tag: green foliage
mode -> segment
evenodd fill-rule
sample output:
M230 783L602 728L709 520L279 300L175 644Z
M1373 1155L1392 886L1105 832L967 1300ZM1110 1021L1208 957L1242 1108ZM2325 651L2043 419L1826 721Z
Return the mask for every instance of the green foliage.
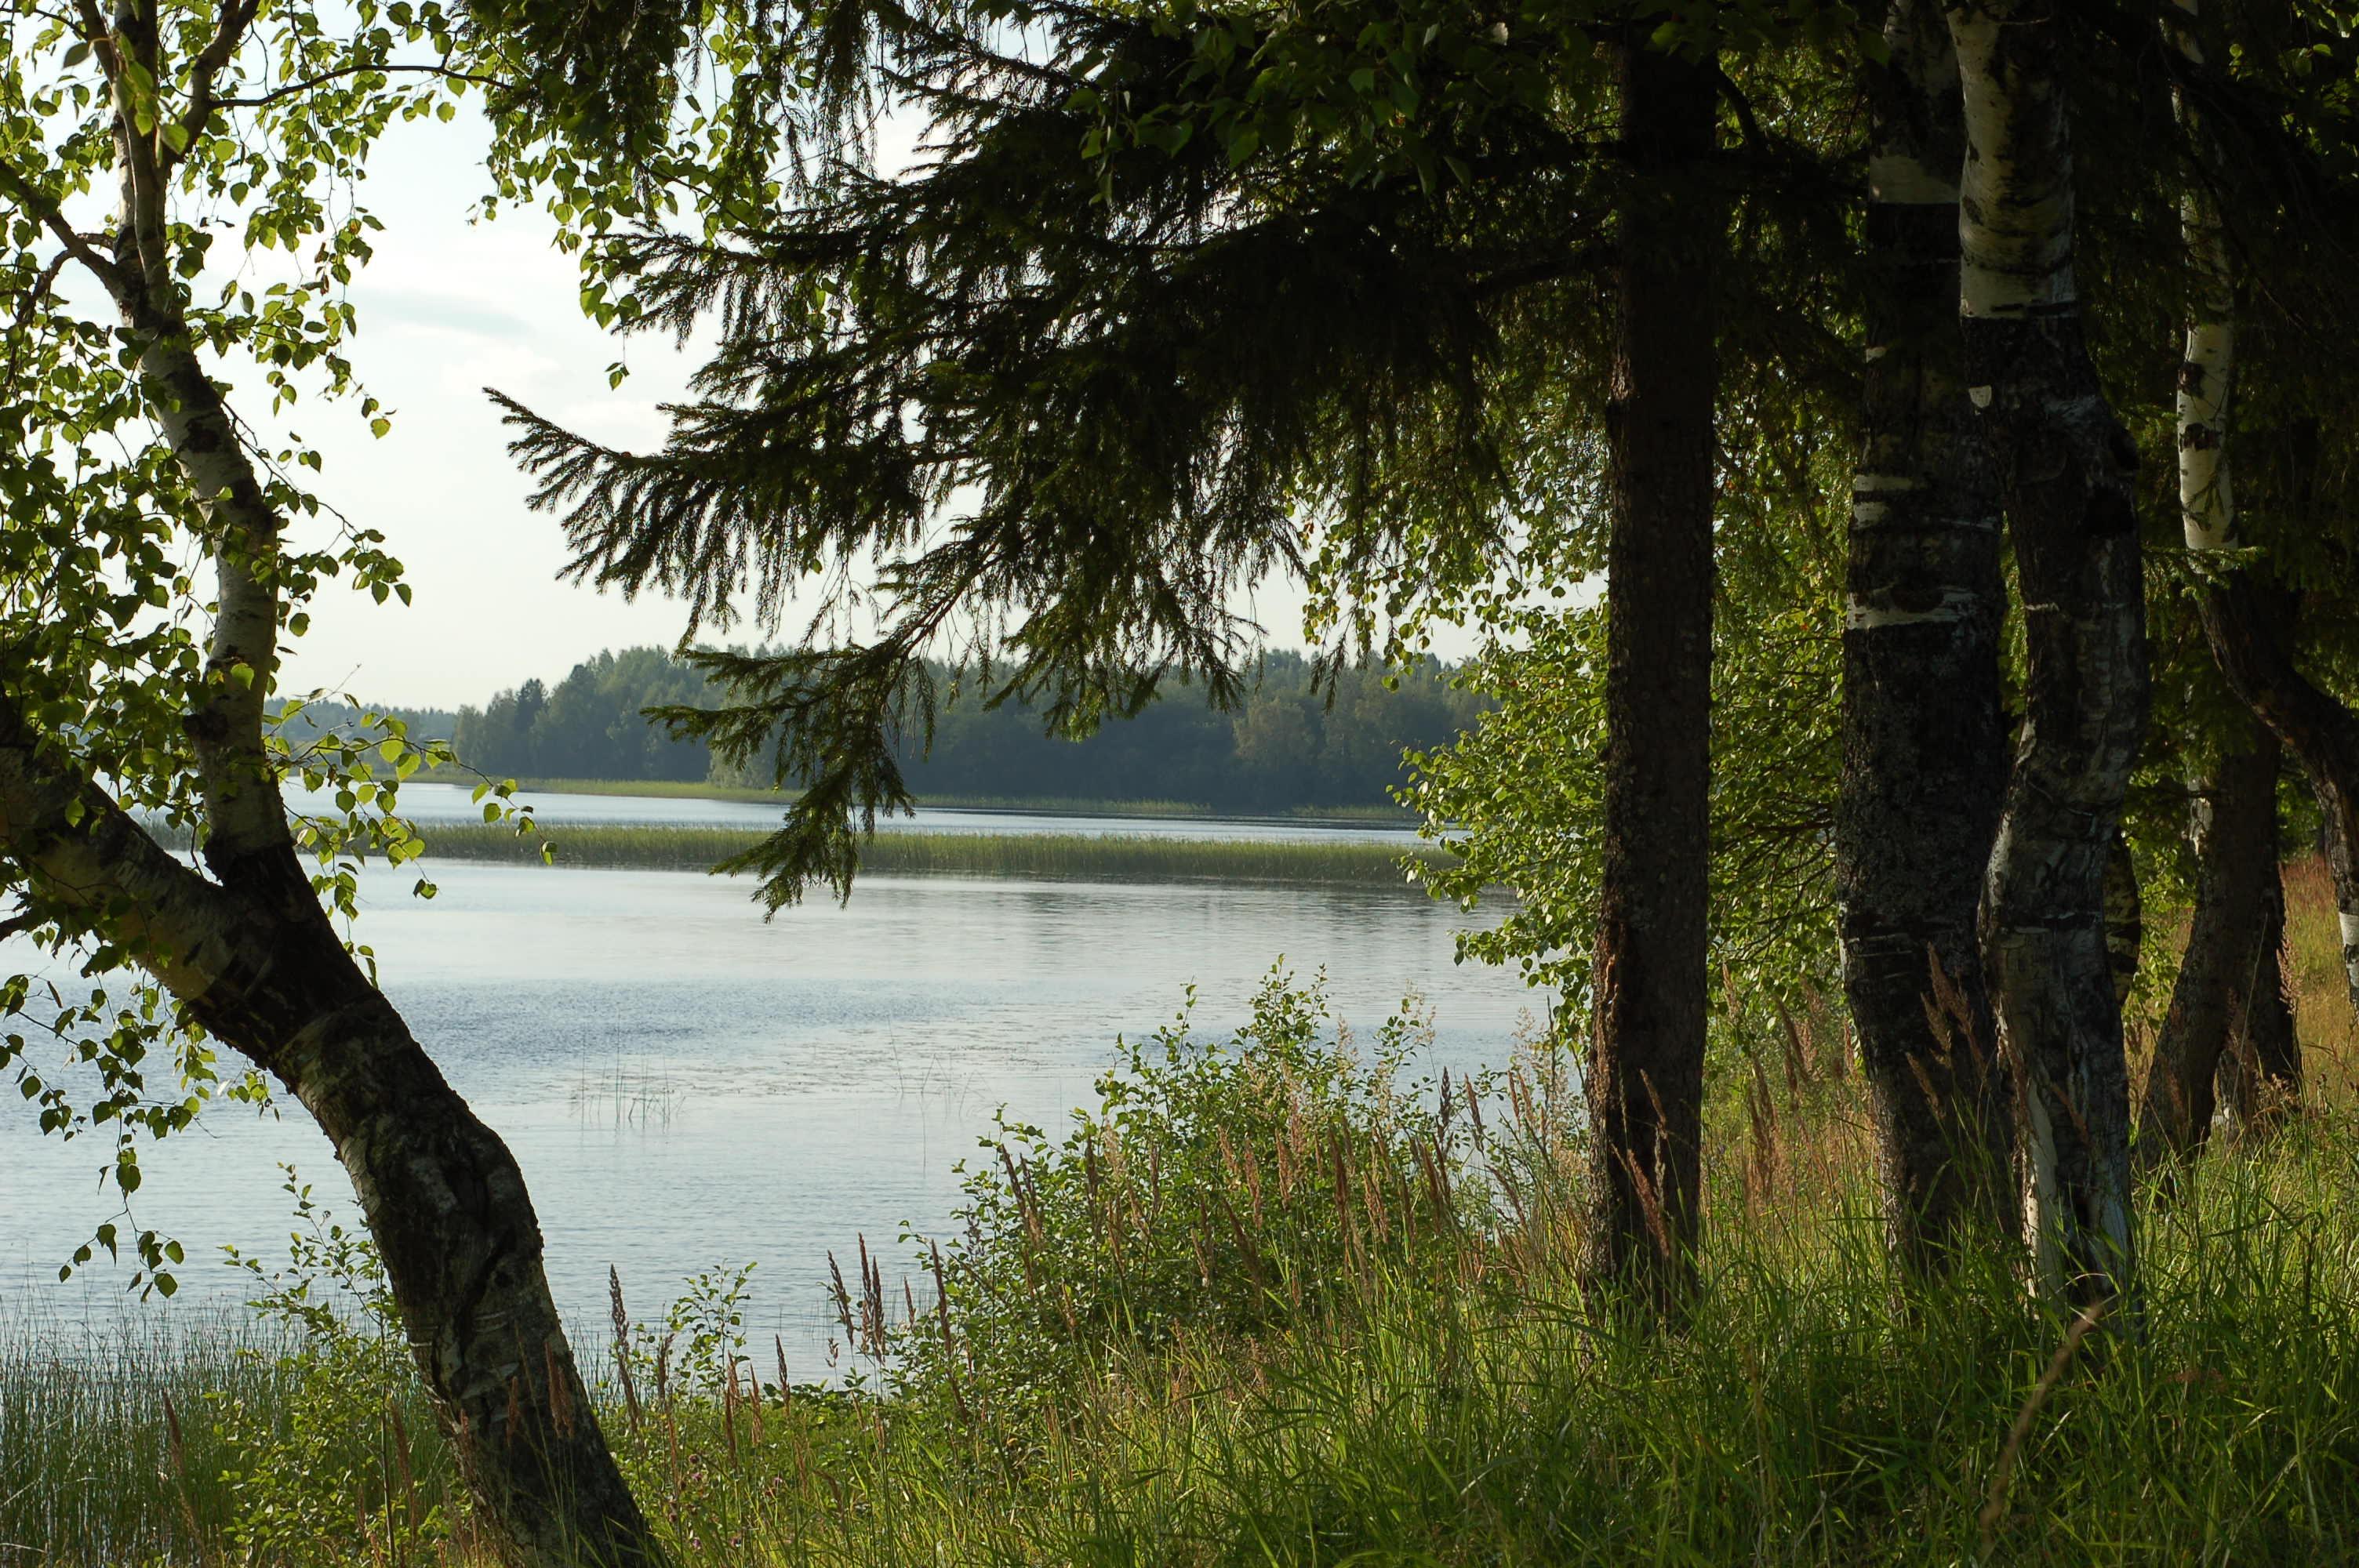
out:
M1408 1076L1430 1044L1430 1027L1413 998L1363 1043L1332 1016L1321 983L1301 988L1275 969L1254 1000L1251 1017L1227 1042L1204 1040L1191 1026L1195 998L1145 1042L1118 1044L1119 1065L1097 1083L1098 1101L1062 1134L1002 1119L978 1159L963 1164L962 1233L919 1256L937 1284L934 1322L911 1321L897 1338L896 1386L912 1397L945 1395L977 1419L1003 1422L1098 1382L1114 1361L1195 1343L1231 1346L1317 1323L1378 1276L1457 1282L1453 1266L1471 1236L1488 1235L1534 1212L1554 1190L1559 1173L1525 1141L1482 1123L1479 1098L1509 1081L1504 1073L1478 1087ZM1561 1063L1550 1058L1513 1070L1523 1104L1568 1088Z
M434 0L362 0L330 16L300 3L173 3L120 13L10 5L0 15L0 312L8 324L0 389L0 710L16 761L91 786L66 808L70 827L104 826L126 854L140 836L113 807L152 824L158 841L206 855L223 801L296 778L328 795L333 808L290 825L316 893L347 920L356 913L357 865L370 855L406 864L419 843L397 811L399 782L450 757L394 716L358 708L351 724L302 724L303 698L277 699L277 647L306 633L318 598L337 581L380 602L409 594L382 535L344 519L307 487L322 460L284 421L306 395L345 405L378 436L393 416L363 387L348 351L358 320L346 292L379 224L354 198L372 148L397 123L449 114L471 81L451 18ZM132 1246L136 1284L169 1293L179 1245L136 1222L140 1142L183 1130L220 1093L263 1098L260 1079L224 1074L211 1041L152 976L173 957L136 904L36 874L37 826L0 811L0 883L16 905L0 925L40 950L39 969L0 978L0 1062L46 1133L111 1137L105 1180L124 1204L67 1267ZM252 367L268 392L267 418L241 418L223 402L228 382ZM230 587L251 586L255 624L231 631ZM201 781L200 752L215 750L212 779Z
M265 1402L226 1392L211 1396L217 1437L233 1456L218 1479L229 1506L222 1537L252 1562L325 1564L350 1561L349 1539L356 1530L373 1561L393 1564L434 1562L450 1536L446 1445L426 1408L382 1266L371 1243L338 1224L288 1167L285 1184L296 1218L286 1267L266 1272L259 1260L226 1248L231 1263L248 1271L260 1292L247 1303L262 1321L286 1331L268 1386L281 1391Z
M603 653L576 665L552 691L537 678L493 696L482 708L462 707L451 731L454 750L470 765L498 775L668 780L703 780L711 770L705 746L669 739L644 716L647 708L703 701L708 692L703 676L662 649L640 647Z
M745 1361L747 1344L742 1306L756 1264L749 1261L733 1268L709 1270L690 1277L682 1292L668 1311L663 1346L678 1345L682 1388L715 1390ZM669 1372L658 1368L655 1382L659 1386L669 1383Z
M1365 665L1332 670L1322 682L1303 655L1279 651L1263 658L1240 709L1223 714L1180 694L1159 696L1135 717L1106 726L1081 743L1047 731L1043 709L1021 699L991 706L939 665L931 673L952 692L936 714L929 741L904 740L898 765L923 798L1169 800L1191 806L1255 813L1387 804L1406 750L1443 743L1473 720L1476 701L1430 658L1388 673ZM711 778L739 788L763 783L767 772L712 762L701 741L667 739L644 712L726 700L697 670L660 650L637 647L584 661L552 689L531 679L445 721L441 730L465 764L496 776L669 781Z
M1509 565L1516 528L1549 512L1565 481L1569 425L1602 378L1593 268L1615 178L1593 124L1605 74L1593 44L1630 22L1619 6L1517 10L1505 28L1440 10L1298 18L1263 7L1132 9L989 5L927 15L850 4L812 15L805 120L852 113L853 90L831 61L881 61L897 110L924 127L925 157L903 178L879 179L833 145L793 164L774 192L743 213L708 206L682 225L599 232L598 276L628 279L640 329L719 325L719 342L660 452L614 451L511 404L516 455L538 478L537 503L562 515L583 579L685 598L692 624L725 625L734 600L774 621L799 586L819 597L807 645L769 656L700 655L734 706L679 723L728 761L806 787L787 829L746 862L784 902L816 879L841 889L856 863L852 832L909 798L906 741L929 734L939 708L926 657L949 655L986 699L1038 702L1046 727L1074 735L1137 711L1166 679L1186 678L1215 707L1239 703L1256 632L1230 610L1234 591L1315 559L1368 587L1387 616ZM876 612L877 633L853 646L823 645L847 615ZM840 568L876 559L873 596Z
M1753 988L1768 985L1788 994L1835 988L1832 824L1839 759L1843 516L1822 500L1846 472L1845 425L1834 409L1788 415L1752 454L1733 454L1724 483L1713 662L1712 956ZM1573 1018L1584 1012L1600 882L1605 601L1561 606L1523 592L1473 596L1471 611L1489 640L1463 677L1494 705L1460 743L1413 756L1418 780L1404 795L1453 860L1426 879L1436 894L1472 908L1504 891L1516 901L1498 924L1460 935L1463 955L1519 967L1529 980L1557 988ZM1585 585L1545 558L1527 564L1528 579L1561 599Z
M1484 1221L1434 1227L1362 1263L1329 1226L1331 1190L1280 1202L1266 1161L1264 1258L1304 1262L1304 1292L1255 1291L1219 1205L1250 1203L1238 1127L1277 1141L1289 1118L1266 1094L1280 1062L1331 1076L1293 1089L1375 1154L1389 1098L1397 1133L1438 1119L1422 1092L1402 1101L1316 1017L1314 994L1278 989L1239 1038L1122 1052L1123 1091L1082 1125L1122 1136L1130 1170L1160 1170L1167 1213L1113 1264L1090 1213L1106 1214L1106 1162L1039 1134L1011 1182L993 1148L971 1174L979 1236L950 1260L951 1354L925 1293L910 1323L893 1292L889 1392L766 1382L733 1400L676 1381L660 1400L642 1376L636 1415L606 1386L600 1415L679 1562L704 1564L1316 1564L1348 1557L1457 1565L1654 1560L1784 1563L2140 1563L2165 1560L2339 1561L2359 1549L2359 1507L2343 1479L2359 1460L2359 1132L2339 1075L2312 1115L2267 1144L2223 1146L2148 1211L2144 1332L2093 1338L2058 1364L2068 1325L2021 1292L2002 1260L1954 1274L1904 1303L1890 1287L1854 1079L1710 1126L1706 1281L1680 1334L1636 1334L1587 1310L1571 1282L1581 1153L1569 1083L1477 1089L1512 1203L1485 1208L1461 1174L1450 1207ZM256 1329L215 1325L161 1354L30 1335L0 1334L0 1539L31 1543L60 1565L223 1560L225 1535L190 1532L234 1498L210 1477L247 1468L192 1422L177 1472L158 1393L190 1411L217 1379L257 1418L306 1396L280 1369L288 1346L223 1348ZM254 1566L378 1561L349 1508L315 1541L244 1556ZM2339 1008L2339 959L2322 886L2305 889L2298 942L2316 951L2315 997ZM1438 1214L1418 1166L1402 1170L1387 1213ZM381 1430L377 1390L355 1382L342 1417L352 1431ZM446 1462L420 1437L420 1496L450 1497ZM723 1325L734 1270L720 1270L700 1292ZM1099 1305L1076 1339L1057 1303ZM1191 1195L1212 1210L1209 1226L1183 1222ZM448 1561L477 1568L461 1534Z

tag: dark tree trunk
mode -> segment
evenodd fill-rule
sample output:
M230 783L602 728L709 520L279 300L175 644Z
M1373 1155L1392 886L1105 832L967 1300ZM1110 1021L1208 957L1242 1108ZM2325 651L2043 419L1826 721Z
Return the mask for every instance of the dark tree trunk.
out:
M2236 693L2276 734L2306 774L2326 824L2328 858L2337 905L2343 966L2353 1006L2359 1010L2359 715L2311 682L2296 665L2290 654L2297 600L2291 594L2261 582L2250 569L2236 569L2208 587L2199 600L2207 635L2217 661Z
M1966 103L1968 149L1962 200L1962 321L1972 399L1982 407L2017 557L2027 630L2026 719L2007 789L1982 915L1984 948L2000 1033L2021 1098L2025 1212L2038 1286L2077 1302L2111 1302L2128 1291L2136 1268L2129 1184L2127 1073L2107 946L2105 875L2146 713L2147 671L2138 524L2131 488L2136 453L2103 395L2085 343L2071 271L2073 181L2058 19L2049 6L2012 0L1950 7Z
M2262 1000L2263 969L2276 981L2274 947L2282 936L2281 894L2277 895L2277 919L2270 921L2271 900L2277 888L2276 796L2280 749L2272 734L2256 721L2246 746L2223 758L2195 800L2192 835L2198 860L2196 897L2190 935L2148 1075L2139 1125L2138 1155L2142 1167L2191 1155L2207 1141L2215 1112L2214 1083L2224 1072L2234 1077L2236 1036L2249 1011Z
M1691 1276L1699 1220L1701 1101L1706 1023L1709 748L1716 358L1712 303L1722 218L1708 180L1716 115L1715 65L1663 55L1633 41L1618 47L1625 184L1617 265L1617 317L1608 420L1611 505L1608 546L1607 754L1603 798L1603 889L1597 941L1595 1033L1589 1074L1593 1199L1585 1273L1592 1288L1673 1311Z
M2145 935L2143 897L2126 834L2117 827L2107 855L2104 888L2104 921L2108 971L2115 1009L2125 1007L2136 985Z
M1956 58L1936 0L1897 0L1885 29L1890 59L1870 72L1874 124L1866 235L1870 261L1862 453L1854 483L1844 640L1844 759L1836 824L1836 868L1845 987L1872 1093L1890 1250L1914 1274L2012 1229L2017 1209L2009 1184L2010 1104L1984 983L1975 925L2007 767L1997 649L2004 608L1997 484L1965 390L1957 321L1959 251L1957 174L1964 156Z
M2254 984L2220 1069L2220 1095L2229 1105L2241 1131L2247 1136L2264 1136L2300 1108L2302 1094L2302 1062L2283 969L2285 909L2281 862L2276 859L2275 816L2272 813L2271 862L2264 885L2263 924Z
M2232 553L2243 547L2230 449L2236 374L2237 257L2221 213L2216 191L2234 177L2192 99L2175 88L2174 110L2200 167L2181 198L2181 226L2192 283L2175 405L2181 533L2193 557L2212 562L2201 603L2214 656L2254 713L2248 746L2223 765L2212 823L2199 822L2199 846L2208 831L2220 837L2219 860L2206 849L2190 946L2151 1078L2141 1143L2149 1160L2198 1148L2210 1128L2209 1081L2215 1076L2249 1127L2257 1130L2299 1093L2299 1060L2282 976L2283 888L2277 847L2276 788L2282 737L2258 702L2262 687L2274 688L2276 707L2318 708L2321 701L2282 689L2294 678L2276 651L2291 633L2296 600L2266 589ZM2308 508L2317 470L2316 422L2298 421L2286 430L2298 508ZM2164 33L2184 60L2200 68L2206 59L2198 0L2179 0ZM2331 819L2334 802L2331 742L2305 756ZM2229 907L2209 922L2201 903L2213 897ZM2224 1011L2227 1043L2214 1047Z

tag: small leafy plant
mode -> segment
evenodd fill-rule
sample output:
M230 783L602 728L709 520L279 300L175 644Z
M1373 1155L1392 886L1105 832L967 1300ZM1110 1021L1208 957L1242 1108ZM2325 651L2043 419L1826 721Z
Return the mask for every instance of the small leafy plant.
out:
M225 1247L230 1265L246 1271L257 1292L247 1304L285 1336L276 1355L251 1347L242 1354L273 1361L279 1395L266 1408L229 1395L212 1396L217 1435L236 1460L221 1478L232 1507L225 1535L249 1560L295 1563L321 1561L324 1542L342 1541L333 1561L347 1563L356 1525L371 1562L392 1565L438 1560L452 1531L448 1505L449 1458L404 1342L399 1314L373 1244L339 1223L290 1166L282 1166L296 1220L286 1266L266 1270L259 1259Z

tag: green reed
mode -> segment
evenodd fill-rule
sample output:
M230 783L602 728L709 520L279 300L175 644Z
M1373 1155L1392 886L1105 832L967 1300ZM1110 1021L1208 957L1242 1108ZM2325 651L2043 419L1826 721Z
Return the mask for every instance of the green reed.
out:
M965 875L1068 880L1147 881L1201 880L1409 886L1401 847L1352 841L1202 839L1137 834L1017 834L886 832L863 844L861 869L874 875ZM758 830L648 825L550 825L527 837L500 825L457 824L423 827L429 860L538 863L546 844L550 862L561 866L702 871L760 842ZM1434 850L1410 851L1428 860Z
M1229 815L1203 803L1167 799L928 794L918 796L919 806L930 808L1019 812L1042 815L1212 819ZM785 806L796 799L796 792L695 781L558 778L528 778L518 781L520 790L541 794L626 796L675 799L705 799ZM1266 819L1353 822L1388 826L1413 826L1417 817L1395 806L1361 804L1294 806ZM444 769L419 774L420 781L474 785L478 778L463 770Z

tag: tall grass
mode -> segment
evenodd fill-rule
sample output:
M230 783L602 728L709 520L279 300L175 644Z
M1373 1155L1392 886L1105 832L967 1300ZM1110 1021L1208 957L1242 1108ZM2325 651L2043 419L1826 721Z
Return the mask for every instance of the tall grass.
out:
M861 868L871 874L996 876L1062 880L1172 881L1185 880L1408 885L1400 848L1383 844L1309 840L1195 839L1147 835L893 833L881 833L862 846ZM546 844L555 865L703 871L760 841L760 832L728 828L649 826L553 826L534 836L522 836L505 825L461 824L425 827L429 860L537 863ZM1433 851L1412 851L1430 861Z
M1236 1039L1207 1043L1178 1027L1130 1049L1069 1135L1009 1126L968 1175L962 1233L886 1265L858 1254L838 1297L850 1381L784 1387L763 1347L668 1336L626 1329L601 1420L683 1564L1086 1564L1229 1568L1277 1564L2329 1563L2359 1558L2359 1155L2338 972L2317 964L2321 890L2297 878L2293 969L2313 1048L2310 1111L2267 1140L2221 1137L2169 1195L2145 1194L2142 1310L2086 1333L2022 1291L2008 1252L1904 1293L1883 1260L1862 1092L1832 1017L1796 1019L1777 1069L1743 1045L1745 998L1729 999L1739 1069L1723 1074L1708 1139L1704 1286L1678 1329L1644 1330L1576 1291L1583 1154L1563 1058L1538 1045L1473 1087L1403 1080L1416 1022L1354 1042L1299 991L1267 991ZM75 1395L38 1371L0 1371L0 1541L33 1543L31 1561L95 1565L170 1536L109 1520L170 1520L177 1506L155 1433L157 1401ZM16 1461L16 1444L50 1423L73 1429L104 1503L80 1503L81 1462ZM201 1347L185 1362L132 1361L126 1379L188 1389L245 1365ZM357 1530L318 1561L372 1562ZM434 1553L473 1564L462 1531Z
M373 1453L397 1429L415 1488L438 1499L451 1490L451 1463L421 1387L408 1376L382 1380L366 1398L350 1386L323 1388L297 1335L244 1314L208 1310L116 1324L102 1330L45 1315L0 1315L0 1564L69 1563L77 1568L132 1568L144 1564L296 1561L280 1551L257 1555L239 1541L277 1507L284 1477L268 1471L334 1458L339 1475L381 1468ZM380 1512L388 1487L340 1487L326 1499L340 1527L315 1561L340 1563L369 1561L361 1511Z

